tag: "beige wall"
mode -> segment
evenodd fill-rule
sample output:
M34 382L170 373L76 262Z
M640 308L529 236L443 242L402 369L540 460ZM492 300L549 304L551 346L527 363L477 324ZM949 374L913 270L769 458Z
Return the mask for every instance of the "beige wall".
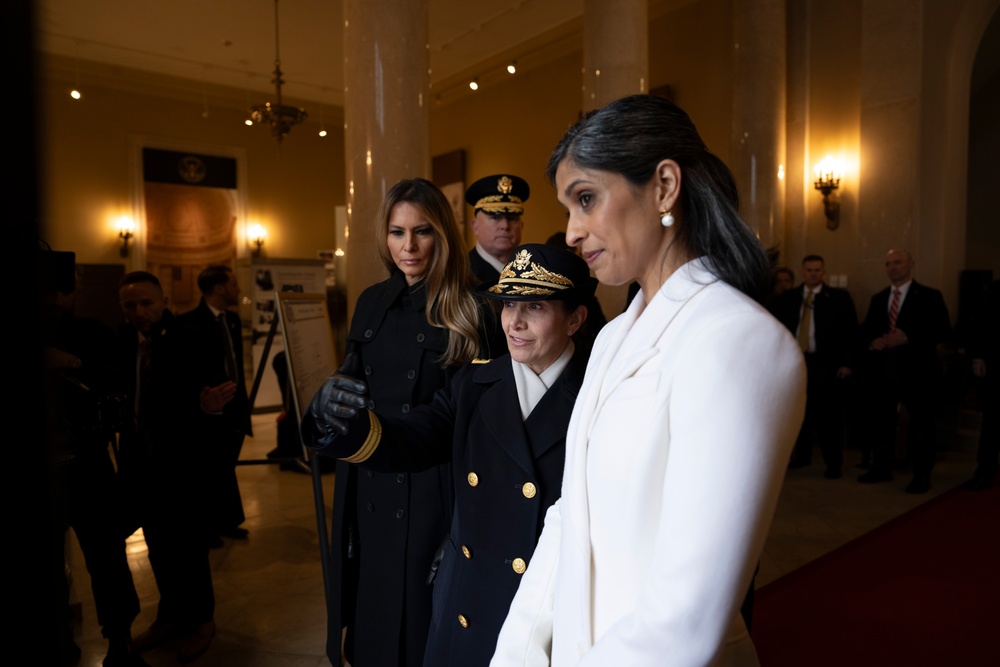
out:
M920 62L908 71L918 77L916 144L898 153L913 155L918 165L878 164L884 154L863 154L861 136L866 110L862 82L893 76L892 54L865 62L863 44L879 44L879 26L863 17L879 16L886 6L879 0L846 0L838 4L788 1L788 131L785 236L779 243L785 263L795 266L807 252L825 255L829 274L843 275L862 315L869 296L885 282L880 260L888 243L910 245L919 258L917 277L944 290L954 319L958 274L968 259L979 269L999 256L995 217L974 192L968 193L972 230L965 239L967 160L995 169L996 161L968 151L968 78L977 45L1000 0L911 0L921 13L916 29ZM244 155L247 220L262 222L270 231L265 251L270 257L314 257L317 249L334 247L334 209L345 202L342 122L333 109L324 114L330 136L320 140L317 108L306 125L295 128L280 149L265 129L241 124L249 100L243 91L208 91L209 117L201 117L206 93L198 82L156 81L124 71L105 70L80 103L65 94L74 77L72 62L43 69L45 236L55 249L75 250L83 263L119 262L112 220L133 207L132 145L139 136L201 150ZM463 148L467 158L467 182L491 173L509 170L528 179L533 189L525 217L524 241L540 242L565 225L565 216L543 174L551 149L579 114L581 53L577 52L431 110L431 155ZM711 150L728 160L733 121L731 0L700 0L653 18L650 24L650 88L670 84L676 101L689 112ZM828 153L841 156L846 168L840 192L840 229L827 230L820 195L812 188L812 166ZM880 195L869 170L876 168L911 173L902 186L909 211L886 210L871 221L860 216L859 197ZM980 106L976 128L977 136L996 141L996 97ZM986 188L996 179L980 178L978 169L971 185Z
M523 243L543 243L552 233L565 229L565 211L556 200L554 190L544 176L549 155L565 131L579 116L581 55L562 58L542 68L524 73L490 89L484 89L431 112L431 153L436 156L459 148L466 151L466 184L493 173L510 172L526 179L531 187L531 196L525 207ZM466 236L470 247L476 242L467 224L473 210L466 205Z
M261 223L269 232L264 250L269 257L315 258L317 249L333 248L335 207L345 204L342 121L328 113L324 124L333 131L324 138L318 137L319 117L293 130L280 147L265 127L247 127L242 123L246 107L245 94L238 91L208 102L208 117L201 116L204 108L199 85L189 83L173 98L169 90L141 89L134 72L120 72L118 80L88 85L86 75L81 82L84 98L76 102L67 95L74 80L71 70L49 61L39 90L43 116L42 176L44 193L43 237L55 249L76 251L78 263L119 263L118 244L114 223L118 216L133 213L134 190L141 175L133 164L135 145L143 144L215 154L244 156L241 187L245 190L247 220Z
M672 87L673 101L689 114L708 148L727 163L730 157L730 130L732 122L732 33L731 0L704 0L686 4L678 10L650 21L649 50L649 73L651 90L667 84Z

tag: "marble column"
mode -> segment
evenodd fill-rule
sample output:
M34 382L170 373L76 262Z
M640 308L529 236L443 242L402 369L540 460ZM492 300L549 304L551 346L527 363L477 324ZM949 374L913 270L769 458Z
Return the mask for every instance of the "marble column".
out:
M620 0L614 3L603 0L584 0L584 31L582 109L586 111L599 108L616 99L629 95L648 92L648 2L644 0ZM628 286L607 286L602 284L598 288L597 295L603 310L610 320L624 309Z
M739 189L742 215L767 247L779 244L784 237L784 183L780 175L785 171L786 47L786 0L735 0L733 7L733 97L732 158L729 166L735 175Z
M885 283L884 258L887 249L899 246L910 251L918 261L918 279L937 287L939 276L932 276L928 269L936 264L940 252L938 239L927 245L922 245L920 204L921 196L919 168L922 150L920 134L923 75L923 0L865 0L862 4L861 42L862 48L860 131L861 144L858 205L860 243L857 251L866 270L862 277L875 290Z
M618 98L633 94L648 92L648 3L644 0L621 0L615 3L604 0L584 0L583 92L583 110L596 109Z
M429 89L428 8L426 0L410 0L402 3L391 0L344 0L345 134L345 152L347 187L347 292L350 315L361 290L387 277L378 256L373 229L378 208L388 189L401 178L430 177L428 93Z

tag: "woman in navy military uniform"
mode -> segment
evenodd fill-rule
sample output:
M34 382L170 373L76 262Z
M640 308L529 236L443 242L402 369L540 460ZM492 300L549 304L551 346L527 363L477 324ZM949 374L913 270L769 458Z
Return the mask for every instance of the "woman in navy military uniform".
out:
M358 299L350 328L347 353L356 355L370 390L369 405L387 415L399 416L432 399L434 391L444 385L451 371L480 353L481 308L470 288L470 277L460 235L448 201L436 186L421 178L394 184L380 207L376 229L380 258L390 273L389 279L366 289ZM428 576L435 552L448 532L453 495L449 467L441 466L410 474L392 474L362 470L345 462L337 462L331 552L333 560L327 653L333 665L341 665L341 629L347 628L344 654L353 667L421 665L431 610L431 589Z
M365 470L419 470L447 460L452 462L456 496L455 513L434 584L434 608L424 665L488 665L498 633L541 531L546 511L559 498L568 421L586 366L587 354L571 341L588 316L585 303L597 286L584 261L573 253L551 246L525 245L516 248L498 283L480 286L479 294L502 301L501 318L510 353L488 363L474 363L462 369L432 400L402 417L378 408L363 411L365 383L353 378L353 358L318 391L302 424L306 442L323 453L360 463Z

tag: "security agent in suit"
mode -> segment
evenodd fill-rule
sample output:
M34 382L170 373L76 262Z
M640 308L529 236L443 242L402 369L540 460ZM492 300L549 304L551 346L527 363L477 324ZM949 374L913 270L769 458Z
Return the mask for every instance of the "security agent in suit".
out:
M116 349L114 332L95 319L76 317L74 310L75 278L75 253L43 251L40 256L42 268L44 367L47 413L44 425L48 457L49 486L55 511L48 533L50 540L45 562L51 569L53 597L49 601L53 614L53 629L63 630L57 638L58 648L78 658L81 650L72 642L72 631L66 623L69 594L65 555L67 525L74 530L89 573L98 622L109 644L104 667L149 667L132 648L131 625L141 610L128 563L121 519L122 500L109 448L124 411L114 389Z
M502 270L510 258L512 249L520 244L523 225L521 218L524 211L524 203L530 196L530 187L525 180L515 175L497 174L479 179L466 190L465 200L475 211L470 225L477 240L476 245L469 253L470 268L480 283L496 283Z
M912 480L906 488L907 493L924 493L929 489L935 451L933 414L935 383L940 374L936 347L947 340L951 329L947 310L941 292L912 280L914 261L908 250L892 249L886 254L885 266L891 285L873 296L861 328L863 381L868 411L868 426L865 431L871 439L869 445L873 453L872 469L859 477L859 483L873 483L891 480L895 451L895 434L897 419L897 407L900 403L906 408L910 424L909 439L914 461Z
M240 288L237 279L231 268L223 265L212 265L201 271L197 280L202 299L196 308L178 316L178 321L201 331L210 349L208 355L227 380L235 382L237 387L234 397L222 410L221 419L215 420L217 431L214 435L215 440L205 453L205 463L212 468L207 511L211 514L210 543L214 546L221 546L219 535L242 540L247 537L248 531L240 526L245 518L236 472L236 465L245 435L252 434L250 410L244 372L242 329L239 316L228 309L239 305Z
M1000 417L1000 360L997 353L1000 346L1000 281L994 280L988 287L980 312L974 324L970 350L973 374L980 381L977 388L983 413L983 419L977 453L977 467L972 478L964 486L972 490L983 490L993 486L1000 464L1000 431L996 420Z
M823 459L826 465L825 477L830 480L840 477L842 468L843 422L842 388L844 380L851 375L851 350L856 338L857 316L852 299L846 290L831 287L824 283L825 263L820 255L807 255L802 262L803 283L798 287L784 291L773 305L773 313L799 340L807 364L807 400L805 417L788 467L794 469L810 465L813 441L819 439Z
M214 635L214 597L208 551L204 511L209 480L202 460L219 414L236 392L236 383L223 380L206 354L210 348L199 331L177 321L167 308L167 299L156 276L142 270L128 273L120 282L119 298L127 323L120 333L122 383L135 414L121 431L119 470L131 495L130 504L141 509L138 518L146 541L150 563L160 594L155 623L133 640L136 650L143 651L178 637L183 639L178 656L183 661L191 661L207 650Z
M588 317L584 303L597 288L585 262L574 254L545 245L519 246L497 282L479 287L480 295L503 301L502 317L511 353L488 363L474 363L463 368L432 400L402 416L364 409L366 388L347 363L317 394L302 422L307 444L325 454L360 463L363 468L388 471L417 470L450 460L454 472L455 508L440 567L434 580L434 608L424 660L425 665L488 665L495 647L496 638L540 534L546 511L559 497L565 453L566 429L587 362L586 354L570 340Z

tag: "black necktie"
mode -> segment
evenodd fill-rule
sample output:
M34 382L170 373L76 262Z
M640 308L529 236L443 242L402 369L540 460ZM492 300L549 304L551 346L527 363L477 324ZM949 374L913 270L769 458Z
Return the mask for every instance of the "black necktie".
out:
M228 379L234 382L238 382L238 377L237 362L231 335L224 313L218 316L217 319L222 329L222 336L225 354L224 363L226 375Z

